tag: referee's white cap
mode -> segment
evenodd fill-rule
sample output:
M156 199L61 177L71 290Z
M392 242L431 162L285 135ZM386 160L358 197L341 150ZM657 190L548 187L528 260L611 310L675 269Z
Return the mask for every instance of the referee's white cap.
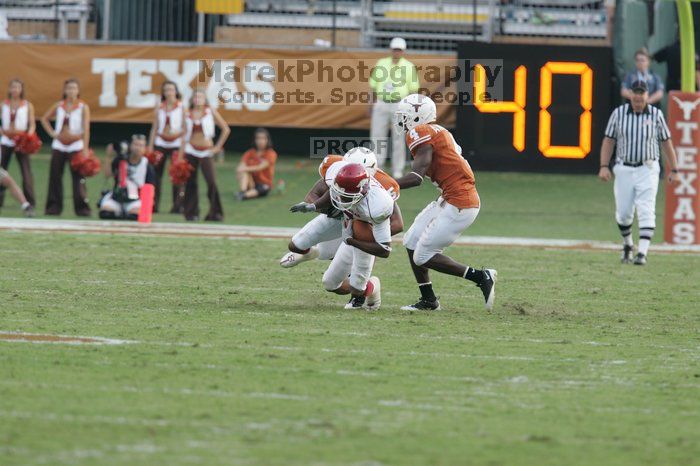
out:
M395 50L406 50L407 46L406 42L403 38L399 37L396 37L391 40L390 45L390 49Z

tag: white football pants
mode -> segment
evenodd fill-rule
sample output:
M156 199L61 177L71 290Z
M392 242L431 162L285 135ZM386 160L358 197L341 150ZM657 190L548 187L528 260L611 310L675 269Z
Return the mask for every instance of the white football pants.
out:
M324 274L322 279L324 288L328 291L333 291L340 287L343 281L349 276L349 284L354 288L360 290L365 290L373 268L375 257L345 243L341 243L330 265Z
M639 227L643 229L654 229L656 225L655 209L659 180L660 167L657 160L638 167L629 167L618 163L612 168L615 176L614 185L614 192L616 207L616 220L619 225L629 226L633 223L636 209Z
M406 248L414 251L413 258L416 265L422 265L429 261L435 254L442 253L444 249L453 243L475 220L479 212L480 208L459 209L440 198L436 201L433 201L420 212L409 229L404 236L403 243Z

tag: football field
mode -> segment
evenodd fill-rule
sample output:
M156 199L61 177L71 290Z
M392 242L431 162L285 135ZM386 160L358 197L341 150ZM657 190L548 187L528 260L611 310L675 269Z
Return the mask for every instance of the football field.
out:
M265 465L451 465L700 464L700 289L700 254L651 252L648 267L621 266L616 252L538 247L453 246L448 253L463 263L498 268L497 300L493 312L485 312L480 291L468 281L433 274L443 311L415 314L398 310L418 297L404 250L397 241L390 259L378 259L375 272L382 279L383 305L377 312L343 310L344 298L323 291L320 278L328 262L313 261L285 271L277 262L286 249L286 240L1 231L0 240L0 465L132 465L136 464ZM610 189L587 177L477 173L485 208L470 234L615 240ZM311 217L287 215L286 207L300 197L314 179L312 168L284 162L279 172L287 181L287 192L256 203L227 203L228 223L298 226ZM431 186L405 192L400 201L408 223L435 191ZM219 178L230 181L233 165L226 161Z

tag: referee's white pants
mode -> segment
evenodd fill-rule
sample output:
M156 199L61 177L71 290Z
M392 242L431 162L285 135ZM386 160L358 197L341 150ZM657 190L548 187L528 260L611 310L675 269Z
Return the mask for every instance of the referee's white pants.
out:
M480 209L476 208L459 209L440 198L436 201L433 201L420 212L409 229L404 236L403 243L406 248L414 251L413 258L415 264L421 266L428 262L435 254L442 253L445 248L449 246L475 221Z
M394 116L398 103L389 103L379 100L373 105L371 119L370 137L374 142L379 138L386 138L389 131L391 131L392 175L396 176L403 173L405 167L406 159L405 133L394 125ZM375 144L375 153L377 157L379 167L383 169L388 155L388 148L386 143L380 142Z
M654 229L656 225L655 209L659 180L660 167L657 160L638 167L631 167L617 164L612 168L615 176L614 191L616 206L616 220L619 225L627 226L632 225L636 209L640 229Z

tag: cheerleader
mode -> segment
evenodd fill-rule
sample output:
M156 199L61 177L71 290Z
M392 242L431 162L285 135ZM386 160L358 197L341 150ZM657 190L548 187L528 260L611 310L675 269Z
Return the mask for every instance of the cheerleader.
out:
M9 84L7 99L2 103L1 114L2 123L0 133L0 167L7 171L13 152L20 166L22 178L23 194L29 204L35 206L34 183L30 163L30 155L15 150L16 143L12 138L19 133L24 132L34 135L36 128L34 108L31 102L25 100L24 85L20 79L12 79ZM0 208L4 201L5 188L0 186Z
M197 173L200 166L208 188L207 193L210 205L209 213L204 219L208 221L223 221L223 212L218 189L216 183L213 155L223 150L223 146L230 133L230 129L225 121L217 111L209 106L205 92L197 89L193 94L190 103L189 110L186 115L186 131L181 147L182 153L186 153L186 160L195 168L187 182L185 188L184 213L186 220L193 221L198 219L199 213ZM220 132L218 140L214 145L215 130L218 125Z
M150 133L148 151L160 151L164 156L161 161L154 166L156 174L155 183L155 191L154 212L158 212L161 193L161 183L167 159L172 157L172 153L180 149L184 132L184 109L181 100L181 95L175 83L171 81L165 81L161 87L161 103L155 110L154 117ZM172 185L173 205L169 213L183 213L182 203L184 195L184 186Z
M42 116L41 121L43 128L53 138L47 201L45 211L45 215L60 215L63 207L63 175L65 164L70 162L73 156L89 148L90 132L90 111L88 105L79 98L79 82L75 79L69 79L64 82L63 93L63 100L56 103ZM73 202L76 216L89 216L91 212L88 204L86 184L85 178L69 167L71 171L73 192ZM49 122L51 118L55 119L55 126L52 128Z

